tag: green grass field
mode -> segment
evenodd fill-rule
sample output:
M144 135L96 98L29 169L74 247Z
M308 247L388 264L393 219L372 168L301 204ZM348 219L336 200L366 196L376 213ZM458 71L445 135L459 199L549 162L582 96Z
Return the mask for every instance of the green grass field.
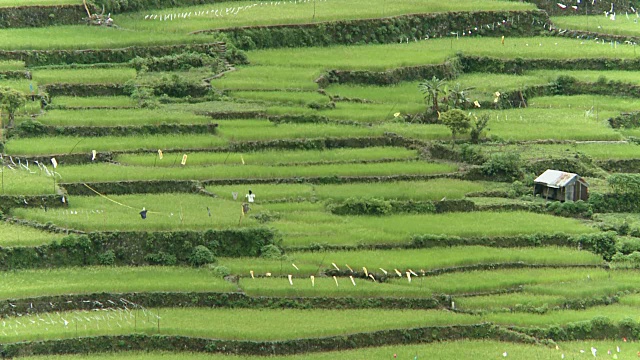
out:
M3 199L0 216L83 231L190 231L260 229L272 230L283 253L262 249L262 257L219 258L204 267L58 267L0 272L0 299L23 305L29 297L77 295L90 301L90 293L203 292L239 292L285 302L300 298L351 298L375 308L383 296L399 302L450 294L457 310L327 309L184 307L143 309L115 304L105 311L46 312L2 317L0 343L125 334L160 334L249 341L280 341L429 326L492 323L500 326L551 327L604 317L616 324L636 317L640 303L638 271L634 261L605 263L601 255L576 247L560 247L543 242L533 247L496 248L495 238L562 233L572 237L626 224L636 229L640 219L635 213L606 213L587 218L562 217L530 211L488 211L494 205L545 204L528 196L504 198L530 185L530 173L517 183L461 180L472 164L438 159L457 158L442 148L423 149L436 141L463 155L519 154L524 164L537 160L581 159L588 163L590 194L610 191L600 162L612 159L640 159L632 136L640 137L640 129L612 129L607 119L640 110L634 97L589 95L530 97L526 108L498 109L492 103L496 92L505 93L556 82L561 75L587 82L617 81L639 86L640 75L631 71L569 71L546 68L515 75L496 69L495 73L466 73L446 82L445 91L459 85L471 101L483 101L482 107L464 110L468 115L489 115L485 139L471 145L467 133L456 137L463 144L450 145L451 131L445 125L404 122L429 107L419 89L420 78L387 86L332 84L321 90L315 81L329 70L384 71L403 67L440 64L459 54L525 61L532 59L638 59L636 46L562 37L472 37L451 35L402 43L272 49L246 51L248 63L210 81L213 88L204 98L160 98L158 108L145 109L131 96L78 97L53 95L51 110L41 110L37 100L17 109L17 125L30 118L51 126L120 126L178 124L217 124L216 133L90 137L56 136L2 139L4 164L19 155L53 156L112 152L113 161L74 165L62 162L55 182L29 162L31 171L15 164L2 168L1 195L65 194L65 183L142 181L147 180L197 180L213 195L182 193L88 196L67 195L68 208L5 208ZM533 10L533 4L502 0L455 0L445 3L432 0L380 0L252 2L241 0L114 14L118 28L89 27L82 25L0 30L0 47L4 50L50 50L99 49L212 42L225 39L217 35L193 35L192 31L240 26L302 24L448 11ZM595 346L601 358L637 359L638 343L618 341L585 341L533 346L508 342L478 341L441 342L434 332L434 344L383 346L336 352L302 353L273 359L587 359ZM199 86L214 75L208 67L176 72L137 72L126 64L44 66L28 69L21 61L0 61L0 71L30 70L34 79L0 79L0 84L26 93L48 84L131 84L147 87L173 74ZM471 200L480 208L473 212L395 213L382 216L334 215L331 207L350 198L410 201ZM601 16L553 17L556 27L633 35L638 33L637 17L618 10L616 22ZM45 232L0 221L0 247L35 246L61 241L64 235ZM211 354L125 353L82 355L82 359L253 359L258 357ZM436 243L430 248L411 248L414 235L450 236L483 241L483 246L450 246ZM0 6L82 3L75 0L0 0ZM250 189L257 196L248 215L242 218L240 207ZM625 249L638 241L629 235L616 237L616 249ZM418 178L447 177L428 180L386 181L397 175L414 175ZM329 276L334 268L355 271L355 278ZM337 177L372 177L351 182L339 184ZM21 256L19 250L5 249L1 256ZM225 267L237 283L220 277ZM36 358L68 359L81 357L60 355ZM280 122L270 116L299 117ZM376 281L360 277L365 272L375 275ZM148 209L146 220L139 216L142 208ZM318 176L323 184L305 182ZM44 256L36 266L49 266ZM8 123L5 108L1 122ZM287 184L274 184L285 177Z

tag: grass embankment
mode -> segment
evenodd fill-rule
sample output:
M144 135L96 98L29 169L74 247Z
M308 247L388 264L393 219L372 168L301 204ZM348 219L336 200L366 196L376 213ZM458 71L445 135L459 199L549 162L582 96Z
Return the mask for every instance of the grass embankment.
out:
M453 165L418 161L403 161L384 163L358 164L337 164L294 166L246 165L228 165L192 166L187 161L187 165L177 169L173 168L132 166L123 166L111 164L99 164L83 165L60 167L58 171L65 182L91 182L141 180L199 180L222 179L264 179L314 177L353 176L390 176L399 174L410 175L428 175L450 173L455 172L457 168ZM182 155L174 155L175 164L180 164Z
M65 96L57 96L51 101L56 105L71 107L130 107L137 106L137 103L131 98L127 96L91 97Z
M162 109L157 110L141 109L89 109L85 110L57 110L49 111L36 119L46 125L63 126L117 126L150 125L159 125L164 123L171 124L202 124L213 123L216 121L208 117L193 114L189 112L179 111L169 111Z
M534 6L529 4L501 1L476 0L472 1L456 0L447 2L429 1L417 2L409 0L402 0L389 3L382 0L367 1L363 0L354 0L339 3L328 1L290 3L286 2L254 2L246 1L217 3L197 6L149 10L118 16L117 23L121 26L136 30L179 32L183 33L206 29L258 25L300 24L302 23L375 18L401 15L406 14L460 11L506 10L534 10ZM164 16L190 13L187 18L180 17L165 21ZM153 19L144 19L150 13ZM216 10L221 16L216 17Z
M639 147L633 143L619 142L621 143L580 143L558 144L535 144L507 145L480 147L476 148L486 153L509 152L518 152L523 159L533 160L536 159L561 158L578 154L583 154L588 156L595 160L630 159L640 158Z
M360 149L353 149L347 148L323 150L290 150L237 153L195 153L189 156L188 160L190 165L206 166L211 165L284 165L335 162L357 162L381 160L408 160L417 158L417 151L394 147L371 147ZM157 154L148 154L142 155L134 154L118 155L115 160L121 164L141 166L152 166L167 167L176 166L171 160L165 161L159 160ZM176 155L171 153L165 153L168 159L172 159Z
M424 201L433 200L431 201L441 200L444 196L448 199L459 199L469 192L480 191L493 187L493 184L482 182L475 182L452 179L435 179L427 181L407 181L361 184L339 184L331 185L295 184L255 184L239 186L235 185L225 186L207 186L208 191L218 194L226 194L249 187L258 195L257 202L280 200L294 201L301 200L331 200L342 201L351 197L360 198L370 198Z
M551 18L552 21L557 28L588 31L605 34L636 36L640 36L640 28L637 22L637 18L635 14L629 14L627 18L623 17L621 13L617 13L616 20L612 20L608 17L602 15L580 16L555 16Z
M129 67L113 67L111 68L76 68L72 69L56 68L39 69L31 70L33 79L42 85L57 83L90 84L123 84L127 81L136 78L136 70Z
M339 216L326 213L321 205L300 203L302 204L270 204L261 206L265 209L279 214L281 219L272 223L274 227L282 232L285 246L308 245L314 243L325 244L351 244L407 243L412 235L431 234L439 235L444 234L463 237L500 236L511 236L527 234L544 233L539 224L544 223L550 226L545 228L572 234L589 233L595 230L577 220L522 212L485 212L406 215L393 215L381 217L351 216Z
M327 213L322 203L283 203L279 204L254 204L251 215L267 211L280 218L269 224L282 232L285 246L319 243L353 245L360 244L407 243L412 235L430 234L474 237L489 236L513 236L521 234L545 233L538 225L544 223L549 224L547 228L572 234L590 233L596 230L577 220L523 212L505 212L501 213L485 212L408 215L394 215L379 217L357 216L340 216ZM220 194L220 198L183 194L108 196L123 206L99 197L73 197L69 208L45 211L36 209L13 209L12 214L43 223L52 222L57 225L84 230L147 230L151 231L220 228L236 227L240 214L240 204L246 192L242 186L238 186L239 199L234 201L230 193ZM140 219L138 213L145 206L150 212L145 222ZM242 226L255 226L257 221L249 217L243 221ZM211 210L212 216L208 216L207 206Z
M344 296L367 297L383 296L400 297L427 297L436 294L447 294L451 295L489 292L509 290L526 285L545 285L557 287L561 284L571 284L577 286L588 280L587 276L593 275L592 279L602 280L607 277L606 271L602 269L572 269L568 268L560 269L543 268L539 269L516 269L451 273L430 277L422 277L422 269L412 269L418 276L411 275L411 283L407 277L407 269L402 269L400 276L395 273L396 269L388 268L390 278L387 282L379 283L362 279L355 279L356 286L348 279L342 278L338 280L338 285L332 278L323 278L315 279L315 284L309 279L294 279L292 286L286 278L277 278L243 279L240 285L247 294L254 296L264 296L276 294L280 296ZM625 273L627 282L626 287L631 287L638 282L630 283L632 275ZM295 275L297 271L288 265L289 274ZM370 269L380 275L379 269ZM593 296L601 294L593 290ZM362 268L353 268L361 273Z
M50 50L55 49L59 50L100 49L121 48L131 46L148 46L203 43L211 42L211 37L195 36L166 32L142 31L133 31L122 28L115 28L78 25L59 26L38 28L16 28L0 29L0 48L7 50Z
M24 226L11 224L3 221L0 224L0 247L29 246L35 246L49 243L55 240L59 240L64 236L60 234L50 233Z
M636 351L637 343L625 343L621 341L595 341L565 342L559 343L559 350L548 346L491 341L462 340L460 341L448 341L417 345L399 345L367 348L345 351L335 351L324 353L313 353L285 356L270 356L274 360L297 360L301 359L318 360L333 360L337 358L365 360L363 359L381 359L392 358L405 359L424 358L438 360L463 359L474 359L485 360L494 359L506 356L521 359L533 358L541 360L557 360L564 354L566 358L585 359L592 356L590 350L592 346L599 350L597 354L603 356L609 349L622 360L637 359ZM111 354L40 356L23 358L27 360L111 360L115 359L130 360L149 360L153 359L172 360L263 360L265 357L253 356L209 354L179 353L157 353L120 352ZM619 346L620 352L616 352Z
M210 270L205 268L155 267L83 267L81 268L67 268L43 270L23 270L0 273L0 290L2 299L16 299L41 296L99 293L107 292L114 293L145 292L226 292L235 291L237 287L232 283L225 281Z
M12 326L0 338L3 343L28 340L68 338L82 336L109 335L138 333L176 335L238 340L279 340L331 336L390 329L453 324L472 324L478 322L479 317L434 311L421 311L417 317L415 311L387 310L288 310L220 309L216 308L204 309L163 308L142 310L115 310L107 312L86 312L78 311L50 314L54 323L45 315L34 315L6 318L7 326ZM64 320L69 321L65 327ZM45 321L37 321L41 317ZM22 327L19 323L27 325ZM160 329L158 333L158 321Z
M28 6L40 6L57 5L78 4L78 0L18 0L20 1L14 0L0 0L0 7L5 7Z
M8 155L4 160L4 167L0 168L1 172L0 183L0 195L33 195L54 194L57 188L54 185L54 181L51 176L47 176L45 172L40 170L36 164L32 163L19 163L16 159L13 164ZM25 169L22 165L27 166L29 170ZM57 176L55 180L59 180ZM45 164L49 167L50 164Z
M348 270L347 265L355 271L362 273L365 266L370 273L382 275L382 269L388 272L392 277L396 276L394 269L399 269L404 277L406 269L411 269L419 275L421 270L429 271L435 269L481 264L513 263L520 262L527 264L560 265L597 265L602 263L601 257L589 252L566 248L553 247L531 248L513 248L507 249L476 246L467 247L443 248L400 250L348 251L299 253L287 253L287 260L278 260L258 258L220 258L218 263L229 268L232 273L248 278L251 270L256 275L263 275L268 272L275 276L284 276L291 274L297 277L302 277L317 274L319 270L334 269L333 264L342 270ZM292 264L296 265L299 270L295 269Z

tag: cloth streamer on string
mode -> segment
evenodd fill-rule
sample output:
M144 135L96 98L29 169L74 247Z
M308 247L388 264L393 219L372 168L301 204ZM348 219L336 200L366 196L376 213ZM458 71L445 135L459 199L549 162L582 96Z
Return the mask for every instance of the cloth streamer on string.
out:
M110 198L105 195L100 193L85 183L83 183L84 186L99 196L118 205L134 210L136 209L130 206L119 202ZM150 211L146 210L147 213L157 214L161 214L163 213Z

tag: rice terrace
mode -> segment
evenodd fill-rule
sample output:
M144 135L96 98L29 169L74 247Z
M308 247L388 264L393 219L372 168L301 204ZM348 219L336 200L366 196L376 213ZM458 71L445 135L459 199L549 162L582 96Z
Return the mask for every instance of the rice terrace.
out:
M164 359L168 360L305 359L637 359L640 355L640 48L640 2L633 0L255 0L0 0L0 358L5 359Z

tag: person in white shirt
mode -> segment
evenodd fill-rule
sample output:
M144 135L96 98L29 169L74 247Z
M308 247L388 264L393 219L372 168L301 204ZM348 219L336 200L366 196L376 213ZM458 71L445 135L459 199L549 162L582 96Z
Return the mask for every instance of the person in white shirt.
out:
M249 203L254 203L255 195L255 193L254 195L250 189L249 192L249 193L244 196L247 198L247 199Z

